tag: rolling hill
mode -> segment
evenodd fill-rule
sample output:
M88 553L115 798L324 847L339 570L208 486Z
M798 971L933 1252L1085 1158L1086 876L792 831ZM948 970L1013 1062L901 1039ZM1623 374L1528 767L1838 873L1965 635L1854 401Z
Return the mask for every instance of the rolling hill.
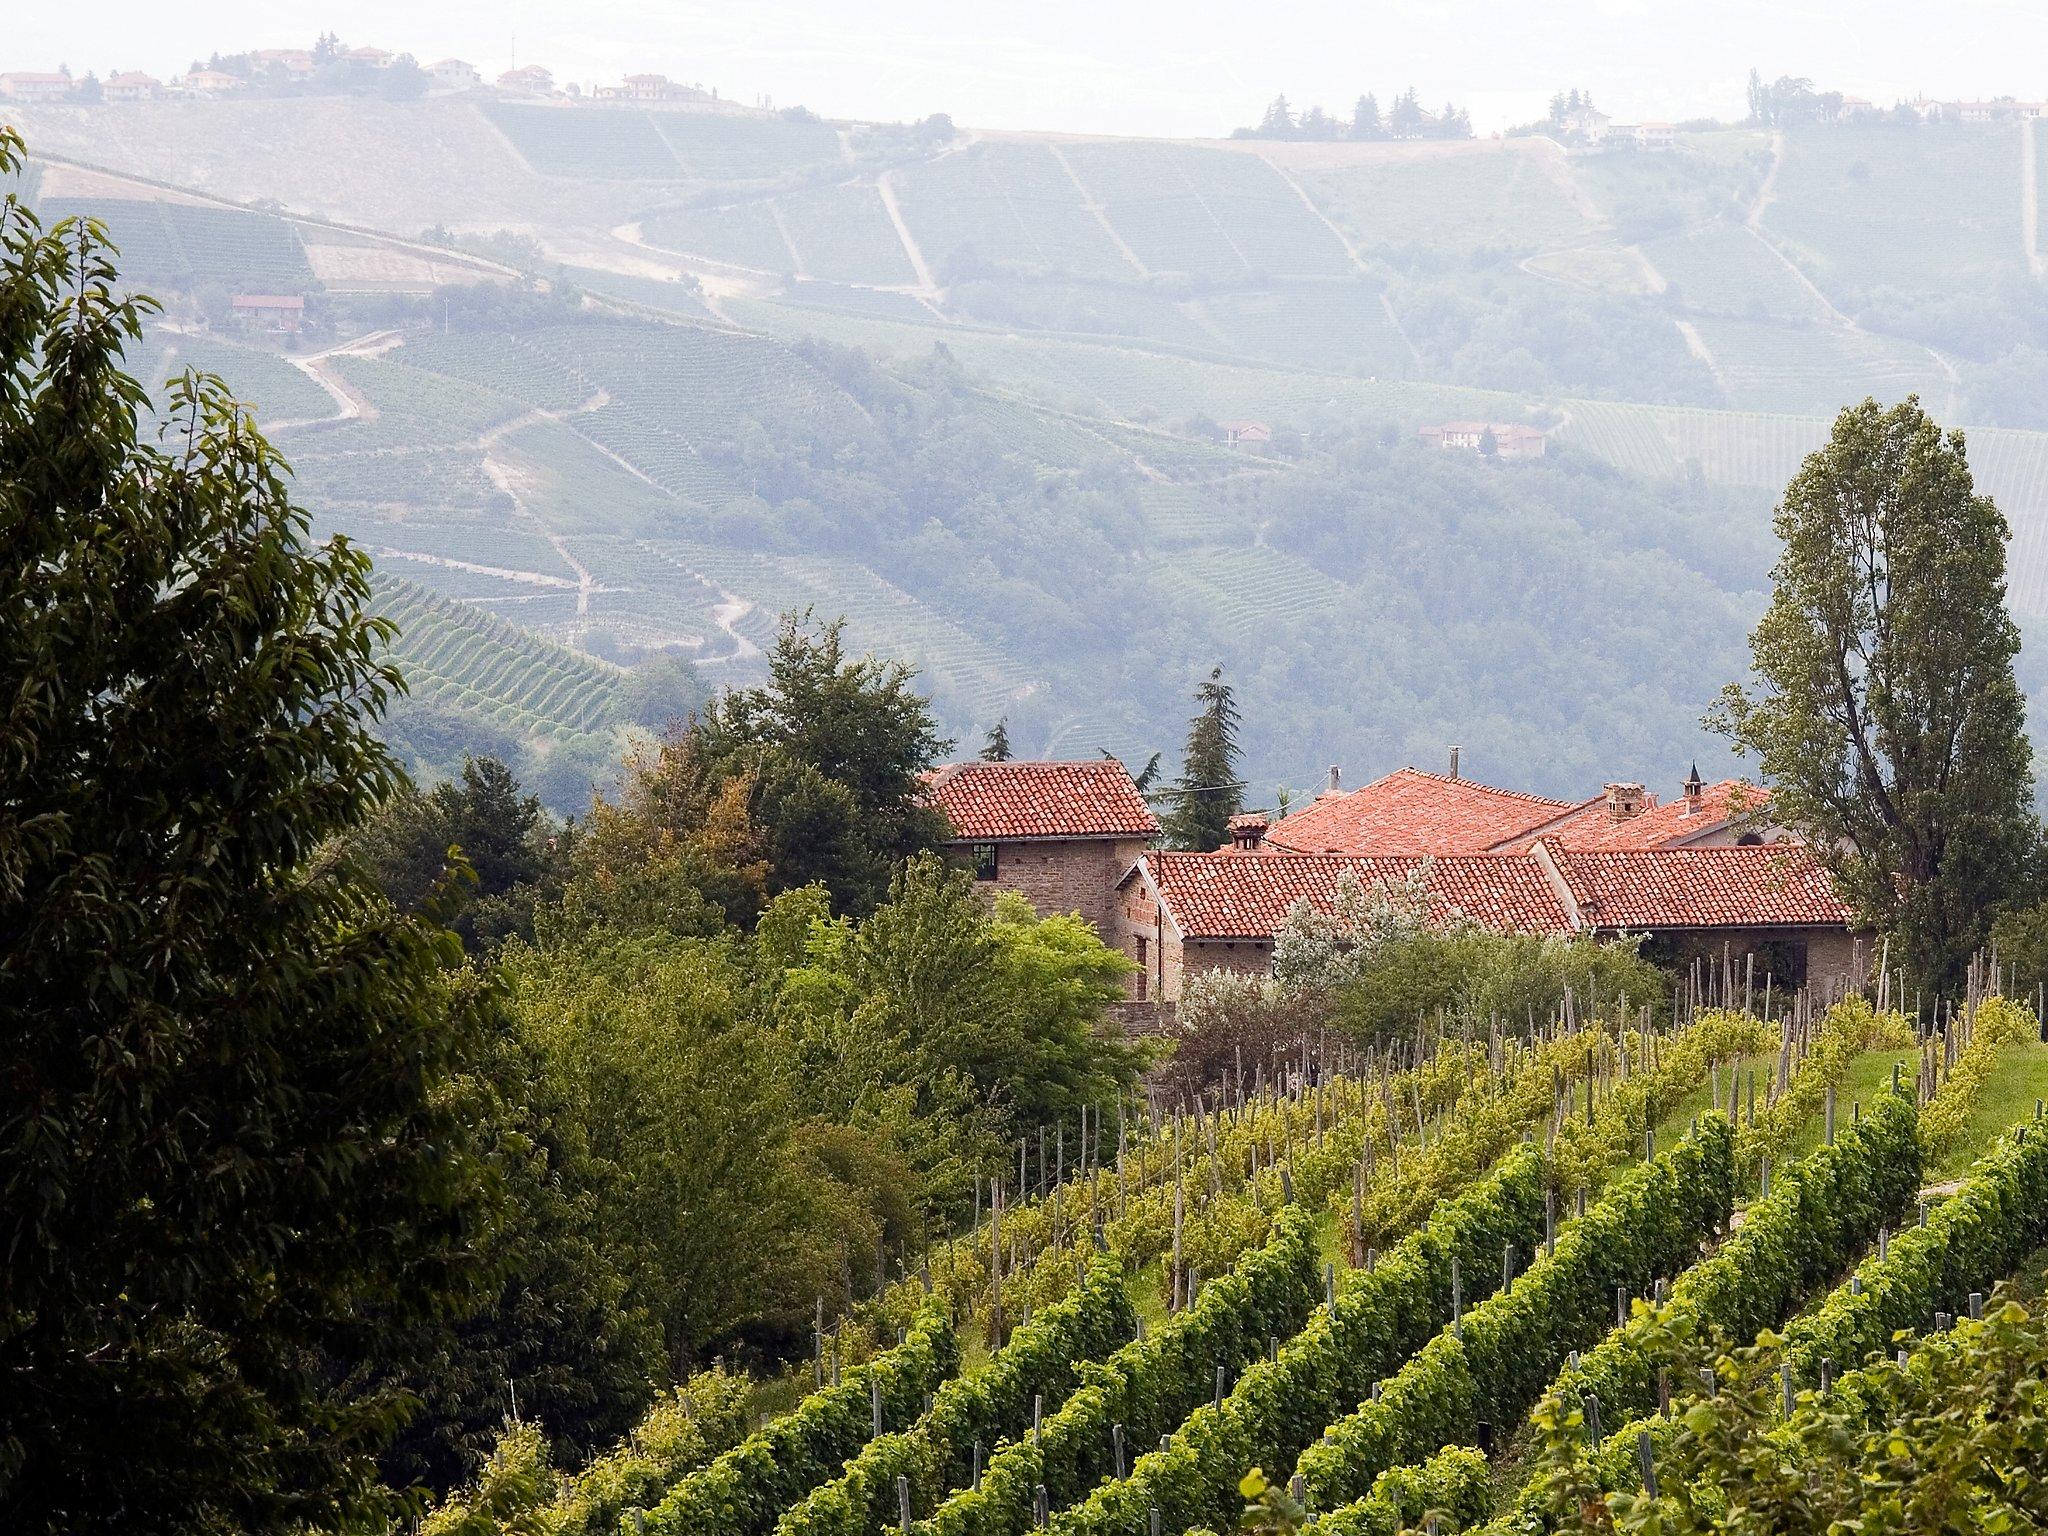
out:
M510 103L480 93L412 103L273 101L22 108L41 214L102 218L137 284L171 296L142 372L197 365L224 371L276 429L321 526L363 540L437 633L467 613L508 665L455 675L413 650L435 707L542 755L592 755L625 716L592 704L655 652L689 660L700 688L752 676L782 610L845 615L855 642L914 661L952 732L970 741L1000 717L1026 751L1146 753L1176 741L1189 684L1219 658L1244 687L1253 784L1297 783L1327 760L1372 772L1448 745L1546 788L1617 774L1659 782L1700 751L1699 710L1743 662L1742 632L1764 599L1770 500L1847 400L1910 394L1969 431L1973 463L2014 524L2013 603L2027 620L2048 607L2048 331L2021 182L2027 124L1687 132L1670 153L1569 150L1542 138L1427 144L1170 143L820 121L805 114ZM1488 464L1420 447L1418 426L1466 418L1542 425L1551 452L1534 464ZM305 293L312 328L297 338L218 334L223 293ZM517 634L560 648L512 696ZM1218 422L1267 426L1271 444L1231 447Z

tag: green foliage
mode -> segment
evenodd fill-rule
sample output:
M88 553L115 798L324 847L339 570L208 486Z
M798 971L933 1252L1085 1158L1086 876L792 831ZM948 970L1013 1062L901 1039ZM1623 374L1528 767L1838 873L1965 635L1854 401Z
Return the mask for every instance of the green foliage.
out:
M388 802L349 845L377 886L403 911L418 912L434 897L434 914L454 929L472 951L514 934L532 939L532 907L557 870L552 825L536 796L524 795L506 764L486 756L465 761L460 778L423 793L409 788Z
M934 1307L917 1319L903 1345L847 1373L840 1385L815 1392L793 1412L777 1420L675 1486L645 1517L645 1529L659 1536L768 1536L781 1513L837 1471L874 1437L873 1393L879 1390L882 1430L909 1425L921 1415L924 1398L958 1370L960 1351L949 1319Z
M1387 1469L1428 1456L1447 1443L1470 1442L1480 1421L1502 1424L1520 1415L1538 1398L1566 1350L1597 1340L1610 1324L1618 1285L1642 1293L1657 1276L1685 1268L1733 1208L1733 1132L1725 1118L1709 1116L1678 1147L1621 1175L1598 1205L1560 1234L1554 1252L1540 1259L1509 1288L1471 1310L1457 1329L1441 1332L1384 1384L1378 1400L1366 1403L1303 1453L1297 1466L1312 1505L1329 1510L1369 1494L1374 1480Z
M1985 998L1967 1018L1968 1041L1921 1116L1921 1135L1929 1160L1938 1160L1956 1147L1968 1129L1973 1112L2006 1047L2040 1040L2040 1025L2029 1008L2003 997Z
M1006 895L991 907L977 894L971 876L927 852L905 865L890 882L888 898L861 922L814 920L804 940L804 960L780 977L776 1013L797 1051L801 1100L819 1112L858 1122L872 1113L898 1125L924 1178L924 1202L937 1213L956 1214L972 1199L971 1177L985 1166L1001 1167L1001 1148L1032 1127L1075 1123L1082 1108L1109 1112L1134 1087L1141 1053L1100 1027L1106 1006L1121 999L1130 960L1103 942L1090 924L1067 913L1038 919L1021 897Z
M1281 1215L1273 1240L1241 1261L1234 1271L1203 1284L1191 1307L1170 1317L1146 1338L1127 1345L1101 1365L1084 1370L1085 1383L1060 1410L1044 1421L1036 1437L1013 1441L990 1459L979 1488L959 1491L916 1527L923 1536L1016 1536L1032 1525L1037 1486L1045 1486L1052 1509L1063 1509L1113 1471L1112 1427L1120 1425L1128 1448L1153 1443L1212 1392L1215 1367L1241 1368L1266 1350L1268 1339L1292 1336L1315 1305L1320 1290L1314 1224L1305 1211L1293 1207Z
M750 984L733 941L675 939L647 934L540 948L512 941L501 954L509 999L524 1037L562 1105L563 1133L579 1146L588 1182L579 1196L594 1203L594 1231L626 1284L625 1301L657 1324L672 1368L680 1372L736 1327L778 1317L793 1327L818 1295L843 1296L841 1247L870 1254L886 1233L907 1229L900 1193L906 1177L887 1149L846 1128L805 1120L795 1102L793 1061L779 1036L750 1009Z
M897 863L935 845L946 835L942 816L923 802L920 777L947 747L934 728L927 701L911 688L912 672L901 664L846 655L843 620L814 626L807 615L785 619L769 658L769 682L759 687L727 691L708 708L697 734L697 752L715 782L747 774L753 780L749 808L764 837L772 891L821 882L832 894L835 909L860 915L882 901Z
M1020 1327L980 1372L950 1380L937 1392L930 1410L906 1431L871 1440L835 1480L818 1488L780 1520L776 1536L868 1536L901 1518L897 1477L908 1479L913 1511L931 1511L950 1491L969 1482L977 1446L990 1453L1002 1439L1017 1439L1029 1427L1035 1398L1056 1406L1074 1389L1086 1362L1097 1361L1135 1334L1137 1320L1116 1259L1098 1258L1082 1286Z
M545 1441L537 1424L507 1424L472 1490L437 1507L421 1524L420 1536L611 1536L625 1510L657 1502L667 1489L746 1437L750 1384L721 1368L698 1374L661 1397L620 1447L596 1458L572 1477L557 1477L549 1466Z
M1483 1453L1464 1447L1449 1447L1423 1464L1391 1468L1377 1479L1367 1498L1329 1513L1315 1524L1319 1536L1396 1536L1427 1527L1461 1531L1482 1523L1490 1511L1492 1499L1491 1468Z
M453 941L395 913L364 880L312 862L320 846L361 826L399 777L369 730L399 682L380 658L387 631L367 615L368 561L341 543L313 546L279 459L218 381L189 376L171 389L172 447L159 453L137 441L145 391L119 370L144 309L121 298L107 248L89 227L46 237L10 198L0 204L0 683L8 720L0 736L0 1053L8 1063L0 1098L0 1347L0 1526L22 1533L112 1527L171 1532L329 1530L388 1515L372 1459L406 1415L400 1394L350 1395L335 1379L375 1327L423 1322L474 1303L487 1185L462 1133L470 1109L458 1078L479 1046L482 998L442 974L460 955ZM21 141L0 129L0 168L13 169Z
M1617 1447L1582 1449L1578 1416L1554 1400L1542 1415L1549 1432L1540 1476L1549 1528L1564 1531L1702 1533L1744 1530L2016 1531L2038 1529L2048 1518L2048 1486L2035 1472L2048 1456L2048 1316L2007 1292L1992 1300L1982 1321L1963 1320L1953 1334L1916 1349L1903 1364L1880 1363L1832 1392L1800 1391L1789 1419L1783 1416L1776 1355L1766 1344L1721 1359L1716 1393L1701 1397L1653 1438L1659 1493L1604 1491Z
M1822 1305L1794 1320L1784 1331L1782 1350L1802 1382L1814 1379L1824 1358L1844 1372L1889 1346L1897 1330L1930 1328L1937 1310L1959 1315L1967 1310L1967 1298L2014 1271L2027 1255L2048 1239L2048 1133L2036 1125L2004 1138L1976 1164L1957 1193L1932 1205L1925 1222L1891 1236L1884 1256L1872 1254L1855 1270L1855 1285L1838 1288Z
M2040 831L2032 812L2031 754L2024 732L2025 701L2012 674L2020 636L2005 604L2007 522L1994 503L1975 491L1960 432L1945 436L1912 400L1887 412L1871 400L1841 412L1829 440L1790 483L1775 521L1782 544L1771 606L1751 636L1759 695L1730 685L1710 721L1756 758L1772 791L1772 816L1802 833L1862 915L1896 934L1908 973L1943 991L1956 984L1999 907L2025 893Z
M1228 821L1243 808L1237 735L1241 721L1233 687L1223 681L1220 664L1195 691L1199 711L1190 723L1184 752L1182 774L1170 791L1171 805L1162 822L1162 834L1169 847L1207 852L1217 849L1228 839Z
M1372 948L1332 999L1332 1019L1358 1040L1383 1041L1411 1028L1414 1019L1445 1011L1471 1019L1554 1017L1567 990L1578 998L1622 998L1641 1008L1652 1004L1669 990L1663 975L1628 943L1599 943L1530 935L1497 934L1472 925L1428 929Z
M1181 1529L1201 1521L1224 1525L1234 1511L1232 1493L1245 1466L1289 1465L1322 1430L1367 1397L1373 1382L1390 1373L1449 1320L1452 1298L1451 1270L1455 1261L1477 1296L1497 1271L1504 1246L1532 1252L1544 1234L1545 1163L1532 1146L1517 1152L1471 1190L1437 1206L1422 1227L1381 1258L1370 1272L1355 1271L1333 1307L1319 1307L1273 1359L1256 1361L1238 1377L1219 1407L1205 1403L1196 1407L1166 1445L1140 1456L1127 1479L1105 1484L1054 1523L1061 1536L1146 1536L1151 1508L1160 1509L1164 1528Z
M1844 1128L1833 1146L1824 1146L1774 1177L1771 1195L1747 1207L1742 1223L1714 1253L1677 1276L1665 1305L1653 1315L1644 1309L1558 1376L1555 1390L1569 1402L1595 1394L1608 1421L1618 1423L1649 1413L1656 1406L1657 1369L1674 1363L1655 1346L1677 1326L1700 1339L1723 1336L1746 1339L1783 1318L1793 1305L1872 1245L1880 1228L1897 1226L1918 1193L1921 1167L1914 1103L1907 1095L1886 1093L1859 1122Z
M1907 1048L1914 1042L1913 1026L1898 1012L1880 1014L1862 995L1851 995L1829 1009L1819 1026L1806 1059L1773 1100L1741 1127L1738 1137L1738 1173L1745 1180L1758 1177L1763 1160L1780 1154L1822 1109L1830 1088L1838 1085L1851 1062L1864 1052L1886 1047ZM1789 1068L1790 1055L1781 1055L1781 1063ZM1735 1082L1731 1076L1731 1105Z

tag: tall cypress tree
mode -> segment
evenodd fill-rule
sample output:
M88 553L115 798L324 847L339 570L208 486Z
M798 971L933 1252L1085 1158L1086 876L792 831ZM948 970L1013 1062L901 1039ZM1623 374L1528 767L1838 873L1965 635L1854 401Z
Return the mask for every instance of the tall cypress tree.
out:
M1007 732L1006 719L998 719L989 732L979 756L985 762L1003 762L1011 760L1013 754Z
M1807 459L1775 515L1783 551L1774 571L1774 599L1751 638L1757 693L1730 684L1708 721L1761 762L1773 819L1802 833L1865 920L1894 936L1893 957L1932 988L1952 987L2000 907L2023 897L2041 833L2032 809L2031 752L2024 732L2025 702L2013 673L2020 635L2005 605L2007 522L1990 498L1975 493L1961 433L1941 431L1911 399L1888 411L1870 399L1839 414L1828 444Z
M1168 793L1173 801L1163 821L1163 831L1173 847L1198 851L1211 851L1221 846L1228 836L1228 823L1242 808L1237 736L1240 717L1231 686L1223 681L1220 664L1194 693L1200 709L1190 722L1181 777Z

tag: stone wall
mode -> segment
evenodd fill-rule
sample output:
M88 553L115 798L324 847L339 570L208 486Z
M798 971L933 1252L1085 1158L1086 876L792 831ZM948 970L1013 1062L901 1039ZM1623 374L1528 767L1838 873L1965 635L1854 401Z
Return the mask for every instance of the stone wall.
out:
M990 889L1018 891L1040 915L1074 911L1093 924L1108 943L1119 944L1115 888L1118 880L1145 851L1144 839L1075 839L1042 839L997 843L995 877L983 883ZM971 864L972 850L958 845L950 852Z

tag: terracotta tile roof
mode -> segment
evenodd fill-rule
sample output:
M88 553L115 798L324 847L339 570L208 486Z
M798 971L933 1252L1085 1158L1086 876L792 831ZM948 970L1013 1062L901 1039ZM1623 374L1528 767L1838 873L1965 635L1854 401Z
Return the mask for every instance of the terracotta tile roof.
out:
M1405 767L1351 792L1320 796L1306 808L1271 825L1266 840L1283 851L1378 856L1484 853L1510 839L1532 833L1576 809L1570 802L1510 791Z
M1806 847L1797 843L1726 847L1590 851L1548 847L1586 925L1607 930L1792 926L1848 927L1852 916L1835 891L1831 880Z
M946 815L960 841L981 842L1036 838L1153 837L1160 827L1122 764L1112 758L1074 761L964 762L943 766L926 777L930 799Z
M1587 801L1566 819L1498 845L1496 851L1525 851L1538 836L1555 848L1626 850L1680 846L1725 825L1739 810L1767 805L1770 792L1762 787L1731 779L1704 787L1698 812L1688 815L1683 796L1618 822L1608 814L1604 795Z
M1152 852L1143 860L1177 928L1185 939L1266 939L1276 934L1294 904L1304 898L1323 911L1331 908L1340 875L1350 871L1365 885L1408 879L1425 860L1418 857L1365 858L1273 853L1263 857L1234 857L1199 853ZM1428 859L1427 883L1433 919L1442 920L1460 914L1494 931L1570 933L1570 917L1548 876L1533 856L1447 856Z

